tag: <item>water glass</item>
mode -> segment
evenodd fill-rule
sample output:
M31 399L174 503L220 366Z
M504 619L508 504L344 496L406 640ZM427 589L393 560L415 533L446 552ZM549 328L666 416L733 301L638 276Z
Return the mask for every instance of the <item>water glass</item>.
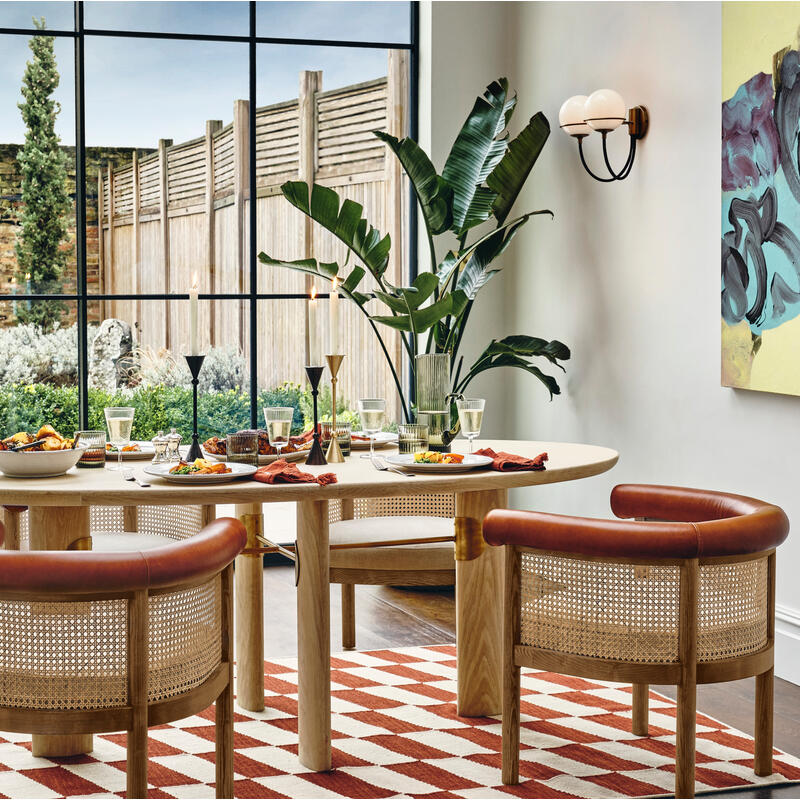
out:
M227 435L226 443L227 461L235 463L241 463L258 466L258 433L255 431L247 431Z
M374 455L374 435L381 431L385 421L385 399L363 399L358 401L358 408L363 432L368 434L370 441L370 453L362 455L362 458L372 458Z
M456 400L460 423L462 431L465 436L469 441L469 450L472 454L474 445L474 439L480 434L485 403L485 399L474 399L466 398Z
M79 443L87 448L77 463L77 467L82 468L102 468L105 466L106 454L106 432L103 430L90 430L86 431L76 431L73 438L80 439Z
M352 424L349 422L337 422L337 437L343 457L351 455L351 442ZM327 445L331 438L332 426L332 421L320 421L321 443L325 451Z
M429 431L427 425L419 424L402 424L398 425L398 452L401 454L413 454L427 451L428 447L428 437Z
M109 434L108 441L117 449L118 457L117 467L111 467L110 469L122 470L122 448L130 444L135 409L131 407L106 407L104 411Z
M292 407L266 407L264 410L268 439L271 446L277 450L279 456L282 449L288 444L290 436L292 423L295 409Z

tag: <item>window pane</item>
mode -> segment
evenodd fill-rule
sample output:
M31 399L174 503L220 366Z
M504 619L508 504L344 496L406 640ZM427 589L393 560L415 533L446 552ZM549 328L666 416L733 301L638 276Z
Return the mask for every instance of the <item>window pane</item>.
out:
M104 321L90 346L90 422L92 426L104 427L103 410L106 406L129 404L137 409L134 425L134 439L150 439L160 429L177 428L186 441L190 441L192 398L190 375L183 355L190 350L190 305L188 301L91 301L90 313ZM207 356L200 372L198 426L201 442L213 435L223 435L250 426L248 321L247 304L243 301L201 301L198 310L199 350ZM222 336L222 330L233 331L230 320L236 320L236 335Z
M201 291L230 294L249 291L247 172L247 104L248 88L248 50L247 45L155 40L86 38L86 140L99 154L87 168L88 238L96 242L101 263L96 283L89 283L92 293L187 293L197 272ZM167 216L162 220L162 206L166 204ZM209 58L216 66L208 70Z
M0 262L0 284L3 292L13 295L74 293L76 288L75 219L74 87L73 40L46 36L4 35L0 37L0 49L3 53L0 86L0 161L0 248L4 254ZM56 301L33 301L30 307L26 303L18 306L18 320L25 322L34 322L49 330L59 324L70 324L74 317L67 306ZM50 113L39 113L44 106ZM39 191L44 183L47 192Z
M227 2L85 2L84 24L87 29L122 30L163 33L185 33L247 36L249 32L249 20L248 3L242 0Z
M259 106L256 123L258 250L284 262L312 258L340 264L340 274L347 276L358 262L342 242L319 224L311 223L285 199L279 188L284 181L298 179L331 187L340 197L362 205L364 218L383 235L389 234L393 245L383 281L402 286L407 277L407 189L397 164L373 131L380 128L402 138L407 129L407 98L408 54L404 51L379 51L381 62L379 74L361 72L355 60L353 71L339 74L338 87L328 89L328 72L319 71L318 51L300 47L310 61L294 61L291 72L301 76L292 101ZM346 357L342 367L341 391L353 407L360 396L386 397L392 418L398 419L399 401L391 370L377 337L361 309L342 298L340 340ZM303 380L306 311L304 301L291 312L268 302L259 306L259 331L270 347L259 353L259 373L262 389L286 379ZM328 293L331 282L281 267L259 264L259 293ZM329 300L318 300L317 331L308 347L320 355L331 351L327 325ZM287 49L263 44L258 51L259 87L270 85L276 52ZM401 339L394 330L378 326L398 376L404 375ZM357 288L364 293L378 288L368 273ZM379 314L387 310L373 301L366 310ZM314 155L301 163L302 151ZM287 84L282 93L288 95L294 85ZM348 83L340 85L346 74Z
M257 36L269 37L353 41L364 41L410 43L410 3L387 0L383 2L257 2Z
M19 323L18 316L26 305L26 301L0 300L0 353L4 354L0 362L0 436L4 438L20 431L35 433L43 424L50 424L65 437L71 436L78 427L77 346L77 330L74 323L57 328L50 332L43 332L38 326ZM66 318L75 319L75 301L66 303Z
M0 27L32 29L35 27L34 18L38 20L43 17L45 19L46 27L52 30L67 31L74 31L74 9L73 2L21 2L11 0L0 4Z

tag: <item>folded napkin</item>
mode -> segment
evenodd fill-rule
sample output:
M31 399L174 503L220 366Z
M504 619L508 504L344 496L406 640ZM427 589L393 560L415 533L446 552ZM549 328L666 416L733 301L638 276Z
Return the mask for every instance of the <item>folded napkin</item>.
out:
M317 483L322 486L337 482L336 474L332 473L324 473L318 476L305 472L301 472L295 463L280 459L268 465L259 468L253 476L255 480L269 484L286 483Z
M493 459L492 468L498 471L520 471L529 470L540 471L546 469L544 462L548 460L548 455L546 452L538 455L534 458L529 458L505 452L496 452L490 448L485 448L480 450L475 451L475 455L482 455Z

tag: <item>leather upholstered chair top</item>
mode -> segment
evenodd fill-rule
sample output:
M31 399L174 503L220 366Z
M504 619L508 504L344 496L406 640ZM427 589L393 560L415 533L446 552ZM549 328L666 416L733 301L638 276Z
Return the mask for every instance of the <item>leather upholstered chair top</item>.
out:
M521 665L577 676L633 683L632 733L648 735L648 684L677 684L676 757L675 796L694 797L696 685L756 676L755 774L771 775L774 647L775 549L788 535L789 523L782 509L749 497L687 488L645 485L619 485L611 493L611 507L618 520L591 519L522 511L494 510L484 520L484 537L490 545L505 545L506 575L504 634L503 783L519 782L519 678Z
M46 735L83 734L127 730L127 797L147 797L147 728L195 714L216 702L216 797L233 797L232 562L245 545L247 535L241 522L228 518L214 521L195 536L154 549L111 553L79 551L0 551L0 730Z

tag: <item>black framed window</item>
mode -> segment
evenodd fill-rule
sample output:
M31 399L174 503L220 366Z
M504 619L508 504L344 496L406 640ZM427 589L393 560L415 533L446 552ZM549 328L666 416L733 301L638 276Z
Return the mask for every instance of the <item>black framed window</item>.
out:
M35 40L49 43L36 57L54 60L59 86L50 93L69 201L64 213L57 279L40 278L42 256L34 255L32 274L21 272L15 244L20 241L23 210L33 204L23 185L19 154L28 133L15 109L3 108L7 130L0 129L0 162L7 164L0 181L0 349L8 362L0 377L0 390L14 385L16 394L0 392L0 433L7 436L20 426L51 422L65 429L100 425L103 405L120 401L120 385L134 394L154 426L185 427L183 406L189 383L180 357L189 347L189 289L196 275L200 293L200 346L214 355L207 363L205 387L216 396L201 403L201 436L259 424L260 408L297 389L280 381L299 382L305 358L306 300L313 287L324 302L326 290L291 272L269 272L256 258L262 249L287 260L304 257L303 247L326 258L336 246L308 227L279 194L280 182L301 177L326 183L362 203L376 226L387 228L376 193L384 158L368 136L370 129L386 127L401 135L416 135L418 7L416 2L7 2L0 5L0 40L5 54L5 83L19 86ZM405 242L401 272L415 271L415 209L407 208L398 233ZM371 371L358 372L354 364L351 380L371 395L381 389ZM404 119L391 120L386 97L402 91ZM312 146L313 164L301 171L300 150ZM39 353L39 367L15 357L22 350ZM6 92L5 106L23 99ZM352 337L360 336L357 322L351 321ZM311 123L300 110L313 107ZM115 359L129 344L131 354ZM161 383L169 391L150 391Z

